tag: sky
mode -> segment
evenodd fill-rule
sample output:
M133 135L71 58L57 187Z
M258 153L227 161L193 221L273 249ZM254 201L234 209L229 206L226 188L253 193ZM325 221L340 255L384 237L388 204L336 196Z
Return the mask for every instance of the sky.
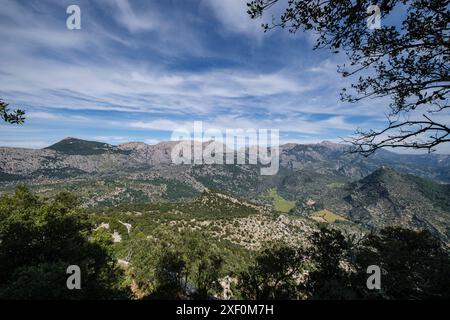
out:
M264 33L260 25L270 17L251 20L246 13L246 0L127 1L123 0L75 1L56 0L38 1L0 0L0 37L2 45L0 52L0 97L13 107L25 109L27 118L23 126L0 124L0 145L35 148L45 147L68 136L117 144L132 141L140 141L152 144L169 139L174 130L193 127L193 121L202 121L205 128L226 129L280 129L280 142L312 143L326 140L339 142L341 137L348 137L357 129L381 128L386 122L387 100L363 101L357 105L339 102L340 89L350 85L351 79L343 79L337 72L337 65L346 62L345 56L333 54L327 50L313 50L315 34L300 32L293 35L282 29ZM66 26L67 6L77 4L81 10L81 30L69 30ZM279 12L282 7L274 7L274 13Z

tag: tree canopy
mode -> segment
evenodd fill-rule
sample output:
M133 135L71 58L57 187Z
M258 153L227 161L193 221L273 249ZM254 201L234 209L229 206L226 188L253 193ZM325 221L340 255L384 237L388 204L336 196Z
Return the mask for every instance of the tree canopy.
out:
M186 230L177 235L162 228L155 231L152 238L135 240L131 247L131 257L133 278L146 299L208 299L223 292L219 283L223 270L224 259L219 249L213 244L201 235Z
M373 13L373 1L367 0L352 1L348 0L289 0L281 16L272 18L272 23L262 25L265 31L278 27L285 28L294 33L299 30L316 32L317 38L314 49L327 48L336 53L343 49L350 63L339 66L338 71L345 77L360 75L350 88L343 88L341 95L343 101L354 103L367 99L388 97L390 101L386 127L380 130L368 129L358 129L353 137L346 140L352 144L351 151L369 155L382 147L425 149L432 152L438 144L450 142L450 127L447 119L449 107L448 96L450 89L449 63L450 49L450 13L448 9L448 1L434 0L382 0L377 2L380 12L381 28L371 28L368 19ZM248 3L248 13L252 19L271 11L280 0L255 0ZM399 24L393 25L383 25L383 20L391 14Z
M250 266L248 270L241 273L239 287L243 296L248 299L264 300L271 299L301 299L303 296L299 288L299 284L296 278L300 276L305 266L306 256L302 249L289 247L284 245L277 245L271 247L265 248L255 259L254 263Z
M115 260L110 249L111 241L111 236L102 234L102 231L95 231L86 214L81 210L77 208L77 202L74 196L66 193L61 193L52 200L47 200L37 197L24 186L18 186L13 196L4 195L0 199L0 297L7 299L109 299L128 297L125 291L121 288L120 282L121 273L115 264ZM78 265L81 270L81 290L69 290L66 285L66 281L69 276L66 272L69 265Z
M376 233L369 234L355 243L338 230L325 228L313 233L310 239L311 245L307 248L293 248L284 245L266 248L257 255L254 263L245 271L240 274L239 287L244 297L251 299L377 299L442 299L450 297L450 258L448 248L441 242L426 231L415 231L397 227L387 227ZM369 290L365 284L368 278L367 267L376 264L381 270L381 290Z

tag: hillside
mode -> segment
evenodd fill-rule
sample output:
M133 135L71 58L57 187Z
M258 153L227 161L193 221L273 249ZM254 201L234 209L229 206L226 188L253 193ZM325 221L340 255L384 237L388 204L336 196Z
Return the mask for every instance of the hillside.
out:
M99 142L82 140L68 137L44 149L29 149L0 147L0 181L26 179L45 178L47 173L54 178L55 174L50 171L55 170L71 172L70 177L77 176L76 172L83 173L109 174L114 171L119 174L126 171L146 170L150 167L157 170L162 166L171 165L171 151L176 142L171 141L163 142L153 145L148 145L144 143L132 142L115 146ZM433 154L429 155L402 155L383 150L368 158L345 152L347 146L328 142L323 143L306 145L298 144L288 144L280 146L280 167L279 176L283 176L287 172L309 171L318 174L341 176L351 180L356 180L364 177L383 165L387 165L403 173L408 173L445 182L450 182L450 156ZM246 166L231 166L235 168ZM201 171L197 175L204 175Z
M127 246L128 240L136 237L143 238L153 234L155 229L166 229L173 233L192 232L202 233L214 241L222 242L226 245L231 244L237 246L234 250L238 253L258 249L265 243L275 241L296 244L303 243L307 237L314 229L313 223L302 217L274 213L267 207L258 205L226 194L210 191L205 191L193 200L182 203L170 203L144 204L132 206L121 206L102 209L91 209L92 217L100 227L107 225L110 232L116 234L118 246ZM127 230L126 225L132 226Z
M73 192L79 196L84 207L93 208L104 208L152 203L176 203L180 206L194 206L198 209L197 216L210 215L213 211L218 216L232 216L236 208L229 208L220 199L208 197L203 206L199 196L210 189L246 201L281 212L340 225L355 223L366 229L376 228L394 224L415 228L426 228L442 239L448 239L450 227L450 186L441 182L450 179L450 157L443 155L402 155L382 150L369 158L347 153L345 146L328 142L307 145L287 144L280 147L280 167L278 173L272 176L260 176L258 165L172 165L171 160L171 151L176 142L162 142L154 145L132 142L116 146L103 143L72 138L67 138L49 147L42 149L0 148L0 193L10 193L16 184L25 183L38 193L50 197L62 190Z
M71 155L94 155L106 153L126 153L115 146L108 144L99 142L82 140L70 137L68 137L50 146L45 148L64 154Z
M347 212L340 212L347 216L353 221L368 227L382 227L390 225L399 225L415 229L427 229L442 238L449 239L450 235L449 184L443 184L409 175L399 173L389 168L383 167L362 179L349 185L346 189L343 199L349 206Z

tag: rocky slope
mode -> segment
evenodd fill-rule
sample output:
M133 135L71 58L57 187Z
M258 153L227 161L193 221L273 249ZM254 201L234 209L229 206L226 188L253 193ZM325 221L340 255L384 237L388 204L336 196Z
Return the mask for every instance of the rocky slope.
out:
M43 149L29 149L0 147L0 181L27 179L49 175L50 179L58 176L65 177L75 176L85 173L119 173L123 171L133 171L171 165L171 150L177 142L169 141L151 145L139 142L132 142L115 146L103 143L72 138L67 138L55 144ZM361 156L345 153L347 146L328 142L307 145L295 144L288 144L280 146L280 162L281 170L292 172L303 171L312 171L318 174L337 175L343 176L354 180L362 178L383 165L388 165L401 172L413 174L446 182L450 182L450 156L433 154L429 155L402 155L386 151L380 151L372 157L365 158Z
M327 142L307 145L287 144L280 147L280 168L277 174L272 176L261 176L258 165L173 165L171 159L171 152L177 142L164 142L154 145L136 142L127 143L116 146L98 142L67 138L45 149L0 148L0 193L9 191L18 183L24 182L35 188L37 192L50 196L59 190L67 190L75 193L81 197L86 207L108 207L136 203L153 203L163 201L182 201L195 198L206 190L214 190L247 199L260 205L273 206L273 198L267 197L268 190L274 190L280 198L295 204L291 214L307 217L323 209L331 215L337 214L366 228L397 224L414 228L426 228L443 239L450 239L450 186L444 182L450 182L450 155L402 155L383 150L368 158L346 153L346 146Z
M348 217L352 221L368 227L382 227L390 225L399 225L415 229L427 229L442 238L450 239L450 185L437 183L433 181L420 178L410 175L399 173L387 167L382 167L366 177L356 182L350 184L341 190L340 195L344 206L340 208L333 208L336 212Z

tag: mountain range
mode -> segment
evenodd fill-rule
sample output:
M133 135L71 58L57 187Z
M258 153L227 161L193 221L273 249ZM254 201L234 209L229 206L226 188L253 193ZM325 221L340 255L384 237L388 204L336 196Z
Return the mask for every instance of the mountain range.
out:
M79 195L85 207L108 206L166 201L173 202L194 199L206 191L212 190L291 214L319 218L327 222L325 218L334 215L333 221L349 222L368 229L396 224L418 229L426 228L447 242L450 237L450 156L438 154L408 155L381 150L369 157L348 153L348 146L329 142L314 144L285 144L280 146L280 167L278 173L272 176L261 176L258 165L173 165L171 159L171 150L177 142L167 141L152 145L139 142L131 142L115 146L99 142L83 140L69 137L43 149L0 147L0 192L9 192L18 183L26 183L41 193L49 195L61 189L72 191Z

